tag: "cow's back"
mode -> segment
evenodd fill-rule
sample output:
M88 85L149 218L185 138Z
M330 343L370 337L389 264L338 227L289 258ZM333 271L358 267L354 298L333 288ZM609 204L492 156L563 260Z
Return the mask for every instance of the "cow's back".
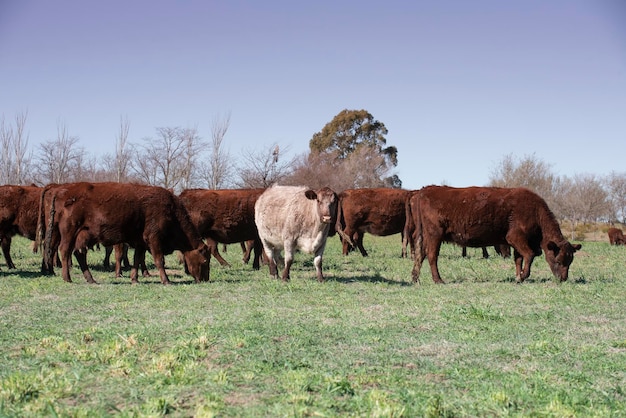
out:
M409 191L401 189L377 188L369 188L367 189L353 189L345 190L339 194L340 212L339 216L343 218L342 222L350 225L351 229L356 229L382 236L398 233L402 231L405 221L405 202Z
M316 223L316 212L315 201L308 200L304 195L307 187L291 186L272 186L260 195L255 205L255 220L259 234L263 238L279 245L286 239L295 239L311 230Z

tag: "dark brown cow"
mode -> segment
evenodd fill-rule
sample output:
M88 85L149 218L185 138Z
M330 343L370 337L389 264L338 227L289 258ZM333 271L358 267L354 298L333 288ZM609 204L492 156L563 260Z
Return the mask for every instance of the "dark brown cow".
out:
M3 254L9 269L16 269L10 254L11 238L17 234L25 237L31 240L35 240L38 208L39 204L39 198L42 188L35 186L26 186L6 185L0 187L0 241Z
M366 232L378 236L387 236L403 232L406 218L405 207L405 202L409 192L407 190L384 188L365 188L361 189L351 189L345 190L339 194L339 199L337 217L335 228L342 239L344 256L348 254L350 245L356 246L364 257L369 255L363 246L363 236ZM402 246L402 255L406 256L406 246ZM347 241L349 236L351 242Z
M159 271L162 284L170 284L164 265L164 256L179 249L183 254L190 271L196 282L209 280L210 251L193 225L185 208L179 198L164 188L126 183L72 183L45 187L41 197L38 231L45 230L44 257L49 259L57 244L61 256L62 276L65 281L71 282L69 267L72 251L76 257L87 282L95 283L86 263L86 250L98 243L107 246L126 242L135 249L134 261L131 271L131 280L136 284L138 267L145 259L145 251L149 250ZM49 206L44 205L49 200Z
M622 230L617 228L612 227L608 229L608 233L609 241L611 245L625 245L626 241L626 239L623 234Z
M434 282L442 283L437 264L441 242L451 242L462 246L479 247L486 246L509 245L513 247L516 270L516 278L519 283L529 277L531 265L535 257L545 252L546 260L554 275L562 281L567 280L569 268L573 260L575 252L582 247L578 244L572 245L562 234L557 220L541 197L527 189L521 188L503 188L481 187L455 188L444 186L427 186L420 190L412 193L407 202L407 225L414 225L414 230L407 228L405 233L410 233L415 242L416 253L412 274L413 281L418 282L423 259L428 257Z
M222 243L229 244L241 242L252 241L254 252L253 268L258 270L260 266L260 259L262 251L262 245L259 238L254 218L254 206L256 201L265 189L222 189L218 190L200 189L186 189L180 194L180 198L189 213L191 220L203 238ZM206 242L215 257L221 258L214 243ZM244 261L251 256L244 245Z

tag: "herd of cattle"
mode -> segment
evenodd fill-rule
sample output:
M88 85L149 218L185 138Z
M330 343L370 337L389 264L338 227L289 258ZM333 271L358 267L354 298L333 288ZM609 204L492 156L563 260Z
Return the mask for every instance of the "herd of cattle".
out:
M564 281L579 245L570 243L562 234L557 220L541 197L525 188L512 188L428 186L418 190L383 189L350 189L338 194L328 188L317 190L292 186L274 186L264 189L211 190L203 189L188 189L177 195L161 187L124 183L79 183L46 185L45 187L0 185L0 242L8 268L16 268L10 256L11 239L16 233L34 241L33 249L42 251L42 273L50 274L60 265L64 281L71 282L70 271L73 254L86 280L95 283L87 264L87 251L97 245L105 246L109 255L114 248L118 276L128 246L135 248L130 275L132 282L137 282L139 268L145 273L145 252L150 252L163 284L170 284L165 268L165 255L177 250L181 252L186 272L197 282L209 280L209 262L212 255L222 264L228 264L218 252L218 243L240 243L245 251L244 261L254 254L253 268L260 269L262 258L268 262L271 276L278 277L278 267L282 266L281 280L289 280L294 254L297 250L313 254L317 280L323 281L322 258L328 236L339 235L345 255L353 248L368 256L362 242L365 233L382 236L402 233L402 256L407 256L407 246L413 259L412 280L418 282L423 261L427 258L434 282L443 283L438 270L438 258L442 242L456 243L464 248L493 246L506 257L512 247L517 282L529 277L533 259L543 253L554 275ZM611 244L625 244L624 236L620 230L609 230Z

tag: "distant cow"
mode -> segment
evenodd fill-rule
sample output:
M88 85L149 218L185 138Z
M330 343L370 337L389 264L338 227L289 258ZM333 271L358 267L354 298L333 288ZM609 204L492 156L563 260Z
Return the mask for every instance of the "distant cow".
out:
M365 232L379 236L387 236L403 232L406 217L405 212L405 201L409 193L407 190L383 188L346 189L338 195L339 201L335 228L342 238L344 255L348 255L350 243L354 244L360 251L363 257L369 256L363 245L363 236ZM402 256L406 256L406 247L403 245Z
M35 240L39 199L41 191L41 187L30 186L4 185L6 186L0 186L0 242L6 263L9 269L16 269L10 254L10 248L13 236L17 234L25 237L31 240Z
M508 244L513 247L517 281L521 282L529 276L531 265L535 257L545 252L546 260L554 275L562 281L567 280L569 267L573 260L575 252L582 247L578 244L572 245L562 234L557 220L542 198L528 189L520 188L501 188L481 187L455 188L444 186L427 186L411 195L407 203L407 224L411 224L415 227L411 234L415 242L416 255L412 272L413 281L418 282L423 259L427 257L434 282L442 283L437 264L441 242L451 242L463 246L477 247Z
M164 266L164 256L178 249L183 253L190 272L196 282L209 280L210 251L191 222L188 213L179 198L164 188L126 183L72 183L45 187L41 197L38 230L45 230L44 256L49 258L54 246L58 245L62 267L62 276L65 281L71 282L69 267L73 251L87 282L95 283L86 263L86 250L96 244L109 245L126 243L135 248L134 262L131 271L131 280L137 283L137 268L145 258L146 249L151 253L163 284L170 284ZM50 206L44 205L47 200Z
M611 245L625 245L626 241L626 238L625 238L621 229L615 228L614 229L613 227L608 229L608 233L609 241Z
M284 269L282 273L282 280L287 282L290 278L290 268L292 264L294 254L297 249L310 254L314 253L314 262L318 281L324 281L322 270L322 258L327 238L331 225L336 221L337 211L337 194L327 187L314 191L305 187L291 186L274 186L267 189L258 199L255 205L255 219L259 235L269 262L270 274L274 277L278 278L277 264L284 262ZM282 261L281 252L283 248L285 252L285 257Z
M179 196L189 213L191 220L203 238L225 244L252 241L254 252L253 268L258 270L260 266L260 261L262 246L254 219L254 206L256 201L265 189L222 189L218 190L200 189L185 189ZM217 251L217 244L208 241L207 244L216 258L222 258ZM244 244L244 261L251 256Z

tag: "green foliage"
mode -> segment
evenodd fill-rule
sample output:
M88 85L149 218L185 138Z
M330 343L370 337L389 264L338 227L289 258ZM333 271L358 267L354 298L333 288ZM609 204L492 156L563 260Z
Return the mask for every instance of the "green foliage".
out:
M337 238L329 240L323 263L328 282L317 284L311 255L297 253L289 284L268 278L267 266L258 272L241 263L239 246L229 246L225 256L233 267L212 266L210 283L196 284L184 274L174 255L165 259L174 286L162 286L151 264L153 275L132 286L128 277L117 279L99 267L103 253L91 252L89 261L99 286L85 284L76 266L72 272L74 283L65 284L59 276L39 276L39 255L31 254L27 240L14 239L17 271L0 270L0 416L198 416L366 416L370 417L545 416L624 416L626 412L626 324L622 298L626 277L623 267L624 247L613 247L605 242L586 242L573 263L568 283L553 279L543 256L534 261L531 277L521 285L514 284L514 262L495 256L483 260L479 249L469 249L467 258L460 258L461 248L444 244L439 267L447 285L434 285L425 266L421 286L410 283L411 260L400 258L400 236L380 238L366 235L367 259L355 254L343 257Z

